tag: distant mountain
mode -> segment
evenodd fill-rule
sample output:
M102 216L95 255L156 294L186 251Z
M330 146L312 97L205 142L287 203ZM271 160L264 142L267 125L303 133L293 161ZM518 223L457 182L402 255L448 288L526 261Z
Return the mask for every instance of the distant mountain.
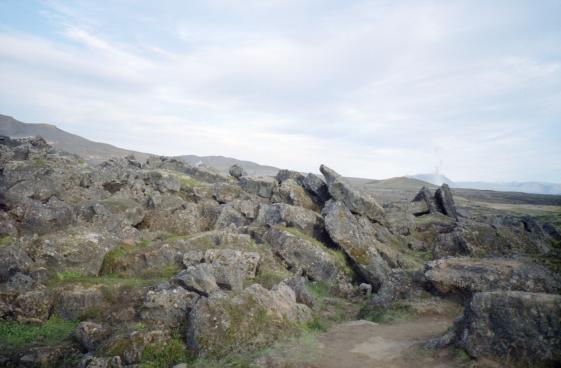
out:
M258 175L275 176L280 169L272 166L261 165L254 162L240 160L233 158L221 156L208 156L186 155L180 156L174 157L195 166L202 164L213 168L223 173L227 173L230 167L235 164L240 166L250 175Z
M413 175L407 176L407 177L419 180L439 186L445 183L451 186L454 182L445 176L440 174L416 174L418 175Z
M546 194L557 195L561 194L561 184L556 183L538 182L491 182L471 181L455 182L443 175L437 174L416 174L408 177L420 180L436 185L441 185L446 182L450 187L457 188L475 189L482 190L490 190L508 192L519 192L535 194Z
M112 157L123 157L130 154L134 154L139 160L144 160L149 156L148 154L119 148L109 144L92 141L74 134L62 130L51 124L31 124L21 122L9 116L0 114L0 135L15 137L41 136L56 149L75 154L92 163L98 163L106 160Z
M0 135L15 137L41 136L56 149L78 155L89 162L94 163L99 163L114 157L123 157L133 153L139 160L143 161L151 154L124 149L109 144L92 141L74 134L70 133L58 128L54 125L48 124L38 124L24 123L15 119L12 117L0 114ZM185 155L176 157L177 158L193 165L204 164L224 173L228 172L230 166L237 164L244 168L249 175L275 175L280 169L270 166L261 165L254 162L238 160L233 158L218 156L207 156Z

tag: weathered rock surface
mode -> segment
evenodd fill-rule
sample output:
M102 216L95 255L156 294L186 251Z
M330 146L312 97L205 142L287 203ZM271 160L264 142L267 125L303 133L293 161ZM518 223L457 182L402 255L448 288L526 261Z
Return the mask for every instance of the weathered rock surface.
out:
M294 227L306 234L313 237L320 239L325 235L324 221L321 215L311 210L300 207L283 204L273 204L271 205L261 205L256 219L254 223L261 226L266 225L272 226L277 225L289 227Z
M104 339L108 337L110 333L110 329L98 323L90 322L81 322L75 330L74 335L78 342L88 351L94 351Z
M250 346L261 346L275 339L287 323L303 322L310 318L310 309L304 305L296 303L296 297L294 292L287 284L281 283L270 291L257 284L248 287L243 292L231 294L215 293L206 298L201 298L194 307L189 317L187 336L187 344L201 355L223 355L233 352L246 350Z
M330 236L345 252L354 263L361 274L377 291L380 288L389 273L390 267L380 253L377 248L384 248L383 244L376 238L376 229L372 223L365 217L358 216L351 213L341 202L330 200L326 205L322 212L325 218L325 226Z
M272 194L278 185L277 179L270 177L260 176L262 177L240 177L239 183L242 189L251 194L254 194L260 197L265 198L271 198Z
M440 188L436 190L435 195L435 200L438 207L442 213L457 220L458 216L453 198L452 192L447 184L443 184Z
M336 172L321 164L320 170L325 177L330 195L336 200L342 202L351 212L365 216L374 221L384 224L385 222L384 210L370 195L361 192L355 188Z
M199 298L198 293L188 291L181 287L168 287L163 289L151 290L147 292L140 314L141 318L163 328L176 328L186 325L187 316L191 309Z
M479 259L464 257L462 258L451 258L428 262L425 266L423 273L425 282L427 287L442 294L453 294L468 296L476 292L498 290L511 290L535 292L560 293L561 289L561 278L557 275L552 273L545 267L522 260L498 258Z
M463 327L460 331L460 343L470 355L477 358L486 357L500 357L505 364L521 364L532 366L539 364L546 366L554 366L561 361L561 306L561 295L512 291L497 291L476 293L466 306L463 322Z
M335 281L339 275L345 272L346 266L344 259L337 259L332 253L328 252L326 246L321 244L317 241L304 239L284 229L273 228L266 233L264 239L272 246L273 252L283 260L292 271L301 271L312 280L320 280L330 283Z
M232 165L229 169L229 174L235 178L238 179L245 175L243 168L238 165Z

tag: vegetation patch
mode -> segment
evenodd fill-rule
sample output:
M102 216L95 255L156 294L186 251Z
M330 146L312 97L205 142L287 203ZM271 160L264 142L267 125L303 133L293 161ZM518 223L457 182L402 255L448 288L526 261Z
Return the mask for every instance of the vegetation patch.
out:
M247 279L245 284L248 284L243 286L248 286L255 283L259 284L269 290L276 285L285 279L291 276L291 275L288 271L284 270L260 269L254 279Z
M0 237L0 248L3 247L10 245L12 242L12 237L8 235L7 235Z
M44 323L39 325L29 324L25 324L14 321L10 321L0 322L0 350L17 350L33 344L52 345L59 343L66 339L74 330L79 322L73 321L68 321L56 316L54 316Z
M186 348L180 336L175 336L170 340L162 344L153 344L146 346L143 352L140 367L143 368L168 368L176 364L186 362L190 359Z

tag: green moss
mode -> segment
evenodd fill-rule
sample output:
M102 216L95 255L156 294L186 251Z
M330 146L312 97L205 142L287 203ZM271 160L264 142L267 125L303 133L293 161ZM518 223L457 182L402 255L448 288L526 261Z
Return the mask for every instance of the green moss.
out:
M12 237L8 235L7 235L0 237L0 248L3 247L10 245L12 242Z
M188 176L183 176L179 177L179 179L180 184L182 190L183 189L192 188L204 186L205 184Z
M44 167L46 165L46 161L44 159L38 158L34 158L33 161L34 165L38 167Z
M113 273L118 270L120 261L122 258L126 256L142 250L150 246L151 242L147 240L144 240L137 245L121 244L107 252L103 260L101 271L103 274L108 273Z
M314 244L319 247L330 255L330 256L335 262L337 266L342 272L348 276L353 276L354 273L348 262L345 254L342 250L329 247L316 239L308 235L303 233L297 229L293 227L277 227L280 229L288 232L293 235L297 237L305 240Z
M270 290L271 288L290 276L291 275L288 271L284 270L260 270L256 276L253 280L247 280L248 284L258 283L262 286ZM246 285L244 286L250 286Z
M162 344L151 344L146 347L143 352L140 367L145 368L168 368L176 364L188 361L189 357L185 346L181 338L177 336Z
M0 350L17 350L33 344L50 345L59 343L68 337L77 325L77 321L67 321L55 316L44 323L40 325L23 324L18 322L12 321L0 322Z

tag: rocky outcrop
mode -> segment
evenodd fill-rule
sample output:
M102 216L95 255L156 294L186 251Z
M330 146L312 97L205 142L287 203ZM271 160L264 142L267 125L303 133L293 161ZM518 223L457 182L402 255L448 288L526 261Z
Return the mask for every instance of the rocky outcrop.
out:
M460 295L465 297L479 291L504 290L556 293L561 292L561 278L557 275L552 273L545 267L522 260L499 258L479 259L464 257L462 258L451 258L428 262L424 268L423 277L426 287L441 294L451 294Z
M74 335L77 341L88 351L94 351L100 344L103 340L109 336L111 332L109 328L98 323L90 322L81 322L75 330Z
M229 169L229 174L233 177L237 179L239 179L246 174L242 167L238 165L232 165Z
M361 192L355 188L336 172L321 164L320 170L325 177L330 195L337 201L341 202L353 213L365 216L371 220L384 224L385 223L384 212L383 208L369 195Z
M458 216L453 198L452 192L447 184L443 184L440 188L436 190L435 195L435 199L437 206L442 213L457 220Z
M257 217L253 223L260 226L266 225L271 226L279 225L287 227L294 227L306 234L315 238L322 239L325 235L324 221L321 215L311 210L300 207L283 204L276 204L270 205L264 204L259 207L259 211Z
M161 328L178 328L185 325L188 314L199 298L199 294L188 291L181 287L175 287L166 286L148 291L145 297L140 314L142 320L147 321Z
M331 238L341 247L356 266L361 275L377 290L381 287L386 278L390 268L378 249L381 248L386 248L376 237L377 230L367 217L364 217L352 214L341 202L330 200L323 209L322 213L325 218L325 226Z
M344 258L338 258L327 250L326 246L312 239L308 240L289 231L281 228L273 228L265 234L264 239L272 246L273 252L283 260L291 271L296 272L302 271L308 277L312 280L323 281L329 283L335 282L338 276L343 276L347 269Z
M281 283L270 291L257 284L252 285L241 292L232 294L220 293L214 293L207 298L201 298L194 307L189 317L187 336L187 344L201 355L222 356L226 354L245 350L250 346L262 346L275 339L287 323L294 323L303 322L310 318L310 309L304 305L296 303L296 297L294 292L287 284Z
M251 194L253 194L263 198L271 198L278 184L276 178L263 176L257 177L247 177L245 176L240 178L239 184L243 190Z
M460 343L472 357L479 358L487 357L494 358L499 357L505 364L521 364L532 366L539 364L543 366L554 366L561 361L561 313L561 296L549 294L512 291L497 291L476 293L466 306L461 328L458 336Z

